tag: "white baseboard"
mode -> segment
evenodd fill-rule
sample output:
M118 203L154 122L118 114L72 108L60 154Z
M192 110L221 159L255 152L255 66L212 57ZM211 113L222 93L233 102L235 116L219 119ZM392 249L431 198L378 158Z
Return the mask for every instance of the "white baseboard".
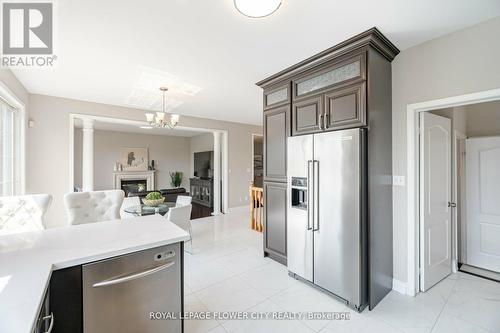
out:
M244 212L250 212L250 206L248 203L247 205L239 206L228 208L227 213Z
M407 293L407 287L406 283L396 279L393 279L393 285L392 289L397 292L401 294L406 295Z

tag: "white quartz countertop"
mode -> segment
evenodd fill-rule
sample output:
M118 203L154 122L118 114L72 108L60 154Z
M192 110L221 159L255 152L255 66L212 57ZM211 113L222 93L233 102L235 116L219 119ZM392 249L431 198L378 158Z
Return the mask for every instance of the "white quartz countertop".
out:
M122 220L110 221L51 229L14 235L0 236L0 333L31 333L46 289L49 283L52 271L142 250L175 243L189 239L188 233L158 215L153 215Z

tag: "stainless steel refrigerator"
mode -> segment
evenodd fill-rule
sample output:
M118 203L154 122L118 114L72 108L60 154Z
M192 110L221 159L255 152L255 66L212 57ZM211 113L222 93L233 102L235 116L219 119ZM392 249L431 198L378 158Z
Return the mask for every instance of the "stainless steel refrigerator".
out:
M300 136L288 137L287 160L288 200L287 205L288 227L287 233L288 269L292 276L299 277L342 299L350 306L361 311L368 302L367 281L367 229L366 138L366 129L350 129L346 130Z

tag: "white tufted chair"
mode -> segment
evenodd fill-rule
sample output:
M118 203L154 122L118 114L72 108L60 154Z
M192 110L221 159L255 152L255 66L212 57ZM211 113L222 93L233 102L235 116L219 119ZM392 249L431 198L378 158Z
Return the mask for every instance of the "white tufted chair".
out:
M124 197L124 192L121 190L108 190L104 191L80 192L69 193L64 196L64 201L69 220L68 223L72 225L99 222L120 219L120 210Z
M36 194L34 195L0 197L0 235L4 235L45 229L44 217L52 201L52 196L47 194Z
M188 205L192 203L192 197L190 196L184 196L178 195L176 201L176 206L183 206Z

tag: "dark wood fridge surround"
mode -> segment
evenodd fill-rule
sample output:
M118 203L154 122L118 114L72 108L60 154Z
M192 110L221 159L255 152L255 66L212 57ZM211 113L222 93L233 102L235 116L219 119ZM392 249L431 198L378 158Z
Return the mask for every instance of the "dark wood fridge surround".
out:
M392 117L391 82L391 62L400 51L377 29L372 28L337 45L256 83L263 91L264 163L264 255L286 265L286 233L287 227L286 204L286 149L287 137L291 136L354 128L367 128L367 212L366 217L367 239L367 290L370 310L392 289L393 260L392 245Z

